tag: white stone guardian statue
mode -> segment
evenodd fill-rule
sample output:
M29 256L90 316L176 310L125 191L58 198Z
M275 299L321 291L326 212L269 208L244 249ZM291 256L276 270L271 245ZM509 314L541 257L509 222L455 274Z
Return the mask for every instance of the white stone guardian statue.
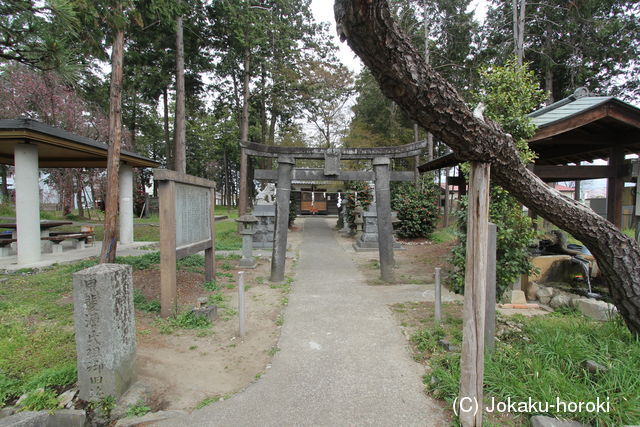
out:
M273 205L275 202L276 188L274 183L267 183L264 189L259 192L256 197L256 205Z

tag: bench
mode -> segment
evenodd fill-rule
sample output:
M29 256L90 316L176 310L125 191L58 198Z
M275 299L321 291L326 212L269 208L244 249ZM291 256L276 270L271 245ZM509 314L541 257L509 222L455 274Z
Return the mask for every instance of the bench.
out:
M66 240L70 240L74 241L74 245L75 249L84 249L86 244L93 240L96 234L92 232L55 232L50 234L52 235L45 237L41 237L41 240L45 241L49 241L53 243L52 248L52 253L62 253L62 247L61 243Z
M8 257L10 252L11 247L11 243L13 243L17 241L17 239L11 238L7 238L1 237L0 240L0 258L3 257Z

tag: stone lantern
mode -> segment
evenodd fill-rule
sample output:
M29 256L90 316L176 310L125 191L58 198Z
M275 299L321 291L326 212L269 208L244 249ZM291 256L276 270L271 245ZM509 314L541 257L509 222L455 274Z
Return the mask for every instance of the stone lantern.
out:
M252 255L253 245L253 235L256 233L255 226L259 219L252 215L246 214L234 220L240 224L239 230L239 234L242 235L243 240L242 247L242 258L239 262L239 267L244 268L255 268L257 264Z
M364 211L359 202L357 202L355 207L354 210L355 217L354 222L356 226L356 239L359 239L361 237L363 230L363 223L364 225L363 215Z

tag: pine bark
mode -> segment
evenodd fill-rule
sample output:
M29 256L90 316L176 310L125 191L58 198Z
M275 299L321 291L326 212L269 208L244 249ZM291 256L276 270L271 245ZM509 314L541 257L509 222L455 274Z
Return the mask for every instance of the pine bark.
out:
M107 166L107 191L105 205L104 237L101 250L100 263L114 263L117 247L117 226L119 171L122 140L122 111L121 107L122 101L123 64L124 50L124 30L120 29L116 31L112 48L112 68L110 88L109 135L109 142Z
M408 116L450 147L461 159L491 163L491 173L496 182L511 193L518 201L583 242L596 258L604 279L608 283L613 301L631 331L640 337L640 248L637 243L590 209L576 201L563 196L549 187L522 164L512 137L504 132L495 122L478 120L453 87L428 65L395 23L386 1L350 0L335 0L335 15L339 34L372 72L385 95L392 99L405 110Z

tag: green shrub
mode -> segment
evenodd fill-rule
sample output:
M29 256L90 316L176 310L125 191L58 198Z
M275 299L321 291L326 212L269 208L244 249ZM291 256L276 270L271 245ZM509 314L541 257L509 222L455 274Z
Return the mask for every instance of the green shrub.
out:
M291 227L294 223L295 220L297 216L297 204L295 198L291 192L290 198L289 211L288 226Z
M525 216L519 204L505 190L497 186L491 186L490 219L497 227L496 245L497 249L496 258L496 291L498 297L523 274L529 274L532 270L527 247L535 235L531 219ZM466 234L467 212L467 200L464 196L460 201L460 208L456 212L461 229L459 231L459 242L453 249L449 261L454 267L447 279L447 283L453 292L464 293L464 279L466 259Z
M373 201L373 194L372 190L367 183L361 182L352 182L347 187L349 191L346 195L347 211L347 220L350 228L355 229L356 227L354 222L355 218L354 210L356 206L356 201L360 202L361 207L366 211ZM356 191L357 193L357 200L356 199Z
M531 122L527 114L538 106L545 96L544 92L540 89L535 76L526 66L517 65L515 59L511 59L503 66L495 66L481 69L481 89L476 98L486 105L486 116L500 123L504 130L513 136L521 159L525 164L535 160L535 153L528 147L527 140L534 134L536 127ZM519 203L498 185L491 185L490 219L497 227L496 291L498 296L521 275L530 273L532 268L527 251L527 247L535 236L531 220L525 216ZM454 268L447 281L451 289L462 294L464 290L464 274L466 259L466 248L467 200L464 196L460 201L460 207L457 212L460 229L459 242L452 252L450 262Z
M127 410L127 417L138 417L143 416L150 412L151 408L145 405L144 402L139 402L135 405L130 406Z
M392 196L392 209L396 211L399 223L396 227L398 236L407 238L422 237L429 237L435 228L438 215L437 197L438 193L437 187L433 186L429 186L423 191L417 190L413 184L409 183L403 183L395 187Z

